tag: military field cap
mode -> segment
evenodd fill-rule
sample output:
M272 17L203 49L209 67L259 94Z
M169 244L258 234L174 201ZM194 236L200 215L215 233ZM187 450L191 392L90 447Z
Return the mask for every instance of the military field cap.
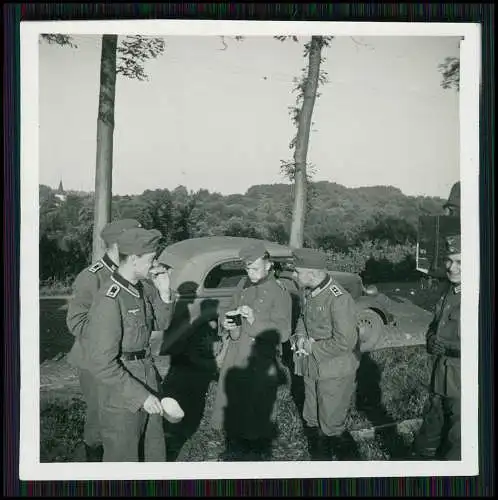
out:
M259 241L256 241L245 246L240 250L239 254L239 258L246 263L251 263L264 256L268 254L268 252L263 242Z
M118 238L117 242L120 253L126 255L142 255L148 253L152 253L158 250L159 243L162 236L160 232L154 229L150 230L147 230L143 228L132 228L123 232Z
M170 252L169 251L167 246L159 255L157 258L157 262L169 268L174 268L179 267L182 261L180 257Z
M452 187L447 201L443 206L443 208L446 208L450 206L454 206L460 208L460 182L456 182Z
M293 250L294 265L296 268L317 269L323 270L327 268L327 255L322 252L306 248L301 248Z
M445 251L446 255L459 254L461 253L461 236L459 235L452 235L454 236L449 236L445 238Z
M133 228L140 228L141 224L137 220L131 219L122 219L120 220L116 220L109 223L105 226L101 232L101 236L104 241L108 244L115 243L123 231Z

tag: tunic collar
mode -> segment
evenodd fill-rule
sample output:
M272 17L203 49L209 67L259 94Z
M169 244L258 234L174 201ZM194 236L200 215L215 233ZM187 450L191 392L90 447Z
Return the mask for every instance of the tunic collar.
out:
M111 259L107 253L102 257L101 261L104 266L110 271L113 272L117 270L118 268L117 263L116 265L112 259Z
M116 271L111 275L111 280L118 284L121 288L125 290L132 295L137 298L141 298L141 286L140 282L134 285L127 280Z
M327 276L318 286L311 290L311 297L315 297L321 293L324 290L331 284L332 279L331 277L327 275Z

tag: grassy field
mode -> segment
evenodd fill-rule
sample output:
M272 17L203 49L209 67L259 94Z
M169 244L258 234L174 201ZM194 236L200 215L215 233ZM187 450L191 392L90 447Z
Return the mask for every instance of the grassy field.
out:
M423 345L379 350L363 355L358 373L358 384L356 394L348 420L348 426L357 443L362 460L376 460L403 459L406 455L427 397L426 387L428 380L428 358ZM186 461L217 461L224 450L224 435L210 428L210 419L216 388L216 377L202 368L180 364L170 371L165 381L165 395L176 397L188 415L181 424L165 425L169 460ZM83 461L82 438L85 406L74 380L72 384L62 384L59 390L42 391L41 396L41 462ZM295 377L288 386L282 386L277 393L278 435L274 443L271 460L309 460L301 417L302 393L302 379ZM65 316L64 301L53 299L46 301L48 310L41 318L41 361L52 359L68 351L73 341L61 322ZM422 290L412 284L379 284L379 289L387 295L405 297L427 310L431 310L437 297L437 290ZM377 431L372 434L361 430L377 427ZM401 428L395 423L409 420Z
M403 433L391 425L397 422L419 418L426 398L427 368L428 359L423 347L416 346L407 348L388 349L363 355L358 375L357 391L348 420L348 427L356 437L360 454L364 460L402 459L406 455L412 436L412 427ZM199 368L184 366L176 369L174 379L184 381L180 385L173 380L165 392L177 398L188 416L183 423L174 425L166 424L166 429L169 460L190 461L216 461L224 450L223 434L210 428L210 420L217 382L211 379L210 374ZM85 404L75 390L54 392L41 398L41 458L42 462L82 461L81 441L83 428ZM278 434L272 453L272 460L309 460L300 413L302 402L302 380L296 377L290 386L282 386L277 394ZM359 430L385 426L384 430L364 439Z

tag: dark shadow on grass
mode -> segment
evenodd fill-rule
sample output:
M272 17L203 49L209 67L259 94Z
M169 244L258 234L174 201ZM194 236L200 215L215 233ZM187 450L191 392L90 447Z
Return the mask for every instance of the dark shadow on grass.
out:
M207 391L211 381L216 380L218 372L214 354L214 343L218 340L217 329L211 326L209 322L217 318L218 300L205 299L200 303L200 315L196 320L192 321L188 306L194 303L195 295L198 285L193 282L186 282L178 287L179 300L175 309L173 320L169 330L175 338L171 341L166 334L165 342L168 346L165 352L171 356L171 363L169 371L161 385L161 397L170 397L176 399L186 414L182 421L176 424L171 424L165 420L165 427L167 454L167 461L176 461L183 446L197 430L201 421L204 411Z
M359 368L357 374L356 410L366 417L374 427L383 426L375 432L375 437L385 449L388 453L391 460L402 460L407 458L409 452L409 448L405 443L402 435L399 434L396 426L396 422L385 408L382 402L382 396L380 384L381 380L381 371L378 366L369 353L367 352L362 354Z
M302 422L304 423L302 416L303 412L305 395L304 388L304 380L302 376L295 375L294 371L293 352L291 349L290 341L283 344L282 361L284 366L289 370L291 383L290 389L292 398L297 408Z
M227 440L227 448L224 458L230 460L269 460L271 456L272 442L277 436L277 424L273 419L278 388L287 383L287 375L278 359L278 346L280 342L280 336L277 330L267 330L258 335L253 341L248 360L247 367L235 366L229 368L225 376L224 385L227 400L223 420L225 433Z

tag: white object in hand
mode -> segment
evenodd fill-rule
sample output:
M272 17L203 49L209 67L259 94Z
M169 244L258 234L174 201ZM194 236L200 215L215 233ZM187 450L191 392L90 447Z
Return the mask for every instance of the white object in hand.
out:
M175 399L166 397L161 400L161 404L163 409L163 415L169 422L173 423L177 423L182 420L185 414L183 410Z

